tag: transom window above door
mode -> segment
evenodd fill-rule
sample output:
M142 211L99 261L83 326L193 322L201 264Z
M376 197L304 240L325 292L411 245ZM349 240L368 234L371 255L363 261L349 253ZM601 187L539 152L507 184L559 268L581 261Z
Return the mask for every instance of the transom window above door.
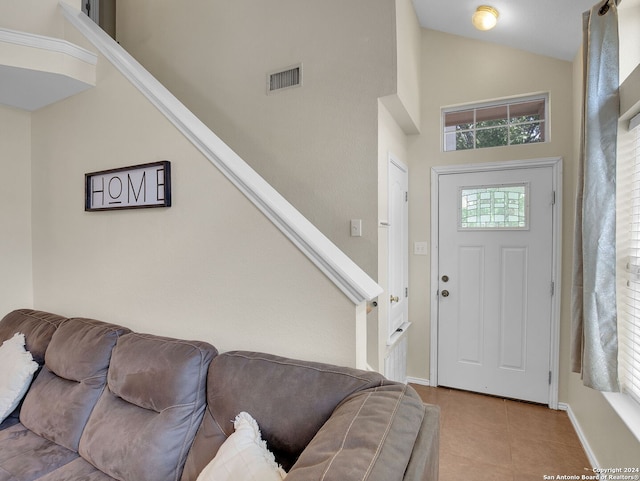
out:
M542 94L499 101L447 108L442 108L443 142L443 151L467 150L491 147L547 142L548 137L548 94Z

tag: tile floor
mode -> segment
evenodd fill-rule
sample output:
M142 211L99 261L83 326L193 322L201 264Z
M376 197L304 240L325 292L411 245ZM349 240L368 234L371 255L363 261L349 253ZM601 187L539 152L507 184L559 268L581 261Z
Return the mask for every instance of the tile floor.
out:
M441 406L440 481L541 481L545 476L572 475L592 474L590 464L566 412L550 410L548 407L444 388L437 388L413 385L424 401Z

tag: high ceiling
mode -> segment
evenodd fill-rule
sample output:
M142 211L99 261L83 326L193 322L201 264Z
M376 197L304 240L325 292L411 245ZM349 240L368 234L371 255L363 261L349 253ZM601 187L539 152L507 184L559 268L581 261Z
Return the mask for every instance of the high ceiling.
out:
M505 45L543 55L570 61L574 59L582 40L582 13L597 4L603 4L605 0L440 0L412 0L420 22L423 27L471 38ZM492 30L485 32L478 31L471 25L471 17L479 5L488 5L497 9L500 15L497 26ZM640 5L640 0L623 0L620 4L621 10L633 6Z

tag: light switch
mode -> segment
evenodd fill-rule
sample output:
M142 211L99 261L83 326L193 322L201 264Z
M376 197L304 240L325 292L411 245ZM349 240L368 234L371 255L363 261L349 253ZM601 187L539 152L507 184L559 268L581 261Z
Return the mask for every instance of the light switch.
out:
M360 219L352 219L351 222L351 236L354 237L361 237L362 235L362 220Z
M428 242L424 241L422 242L414 242L414 255L424 255L424 256L428 255Z

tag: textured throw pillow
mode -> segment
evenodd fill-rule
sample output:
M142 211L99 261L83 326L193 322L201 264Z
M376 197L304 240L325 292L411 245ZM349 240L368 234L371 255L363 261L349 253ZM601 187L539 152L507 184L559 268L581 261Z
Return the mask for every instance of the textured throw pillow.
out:
M286 473L275 461L274 456L268 449L265 441L261 439L261 434L257 423L247 412L241 412L234 421L235 432L225 441L214 458L198 476L197 481L280 481L285 478Z
M23 333L16 333L12 338L5 341L0 347L0 424L16 408L25 394L30 384L34 373L37 369L38 365L33 359L31 353L25 350L25 338Z

